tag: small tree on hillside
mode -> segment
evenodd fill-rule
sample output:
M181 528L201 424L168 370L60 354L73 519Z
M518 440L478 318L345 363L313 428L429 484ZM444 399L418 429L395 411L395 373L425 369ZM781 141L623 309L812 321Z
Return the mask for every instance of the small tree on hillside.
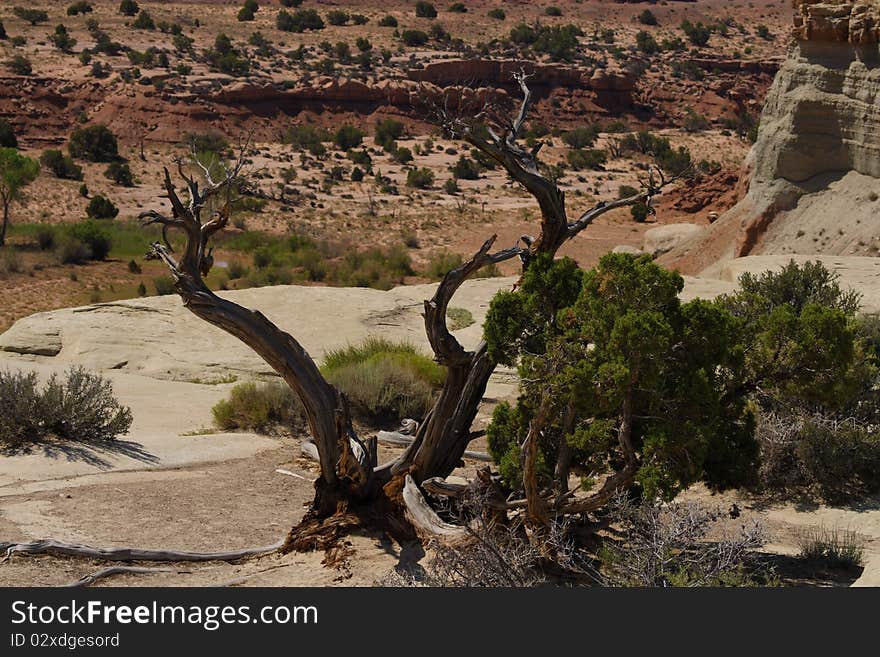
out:
M39 164L36 160L19 154L15 148L0 148L0 200L3 206L3 214L2 227L0 227L0 246L4 246L9 220L9 207L12 202L21 198L23 188L35 180L39 172Z

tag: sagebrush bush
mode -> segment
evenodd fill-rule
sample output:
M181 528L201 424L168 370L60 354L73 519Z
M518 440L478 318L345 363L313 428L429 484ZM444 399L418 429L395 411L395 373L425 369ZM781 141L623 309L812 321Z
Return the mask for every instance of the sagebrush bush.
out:
M67 371L63 377L53 375L41 389L34 373L0 371L0 444L13 448L52 437L60 439L81 442L108 441L128 432L132 422L131 410L117 402L113 394L112 384L102 376L88 372L79 366Z
M799 538L801 558L817 564L822 564L830 568L853 569L860 567L863 562L863 542L856 532L837 528L829 529L823 527L817 527L803 532Z
M355 416L367 423L379 425L390 425L409 417L422 417L432 405L435 391L442 383L445 377L445 370L408 343L398 343L379 338L369 338L362 343L327 353L322 370L327 379L344 393L351 403Z
M278 433L304 427L304 416L300 402L290 388L282 382L256 383L241 383L233 387L227 400L221 400L212 409L214 421L218 428L229 431L236 430L244 430L268 434Z

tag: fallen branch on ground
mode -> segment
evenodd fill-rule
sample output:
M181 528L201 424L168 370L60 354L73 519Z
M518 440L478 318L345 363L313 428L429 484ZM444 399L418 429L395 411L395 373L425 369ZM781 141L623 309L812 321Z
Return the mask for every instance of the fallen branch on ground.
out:
M169 562L186 561L190 562L207 561L233 561L266 554L277 551L283 546L285 538L271 545L226 552L199 552L129 548L97 548L84 545L64 543L51 539L47 539L26 543L0 542L0 550L6 553L1 562L10 559L12 555L18 553L34 555L39 554L50 554L88 558L100 560L128 562L139 561Z
M85 575L78 580L65 586L69 588L85 587L90 585L101 579L120 574L142 574L165 573L184 573L189 574L189 571L182 571L166 568L155 568L122 566L114 566L99 570L93 573Z

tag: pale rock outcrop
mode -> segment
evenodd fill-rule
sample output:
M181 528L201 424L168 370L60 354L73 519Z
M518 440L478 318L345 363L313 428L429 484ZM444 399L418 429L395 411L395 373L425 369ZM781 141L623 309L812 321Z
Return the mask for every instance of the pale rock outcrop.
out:
M880 53L877 42L880 31L880 0L795 0L794 38L789 55L779 71L765 101L758 138L747 159L748 192L737 205L714 222L702 240L677 249L666 256L663 262L689 272L717 273L725 260L748 255L796 253L867 254L876 237L876 201L880 188Z
M679 246L689 242L700 236L705 232L705 228L696 224L682 223L678 224L670 224L652 228L644 233L642 251L651 255L656 258Z

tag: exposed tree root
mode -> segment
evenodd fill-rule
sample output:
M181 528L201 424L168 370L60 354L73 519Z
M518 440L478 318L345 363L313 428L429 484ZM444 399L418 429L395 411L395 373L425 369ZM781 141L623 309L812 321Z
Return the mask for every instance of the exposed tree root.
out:
M199 552L143 549L126 547L120 548L98 548L84 545L60 542L53 539L46 539L27 543L0 543L0 549L6 553L2 561L10 559L12 555L17 553L34 555L39 554L51 554L109 561L130 562L142 561L159 562L182 562L233 561L266 554L278 551L285 543L284 539L268 546L224 552Z
M78 580L67 585L67 587L85 587L90 585L101 579L113 576L119 574L143 574L166 573L189 573L189 571L183 571L167 568L134 567L130 566L114 566L99 570L93 573L83 576Z

